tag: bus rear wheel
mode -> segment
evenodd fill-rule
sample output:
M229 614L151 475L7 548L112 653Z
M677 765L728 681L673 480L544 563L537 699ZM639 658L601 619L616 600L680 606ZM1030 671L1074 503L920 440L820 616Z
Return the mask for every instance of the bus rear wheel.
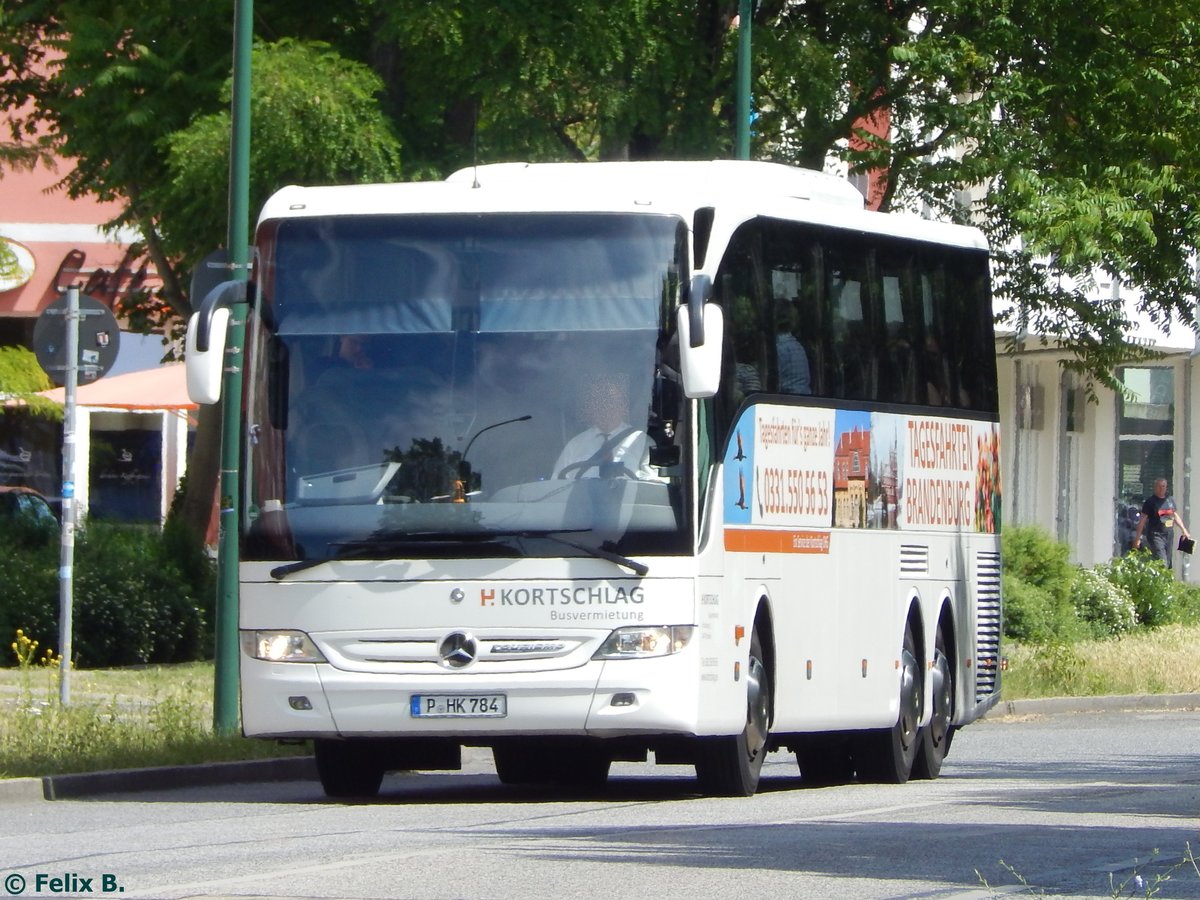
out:
M737 735L701 739L697 750L695 768L703 793L714 796L751 796L757 791L762 767L768 748L772 703L770 674L765 663L757 627L752 634L747 671L747 715L744 730Z
M923 683L921 667L917 659L911 623L906 627L900 663L901 672L898 722L889 728L874 730L860 733L856 741L854 756L858 776L860 781L901 784L905 783L911 775L918 746L919 724L922 713Z
M326 797L341 799L377 797L387 767L377 749L368 741L318 739L314 741L314 752L317 772Z
M913 778L932 779L938 777L953 736L952 722L954 690L954 666L949 657L943 626L939 624L936 638L933 665L930 672L932 693L932 706L930 722L922 729L913 768Z

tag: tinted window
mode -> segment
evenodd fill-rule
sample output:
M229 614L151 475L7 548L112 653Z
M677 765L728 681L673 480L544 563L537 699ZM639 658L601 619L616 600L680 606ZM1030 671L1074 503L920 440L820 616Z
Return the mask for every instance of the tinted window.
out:
M996 412L995 356L986 252L760 218L743 226L734 237L718 273L717 291L729 324L727 404L735 405L751 393L810 394L830 398L958 409L992 414Z

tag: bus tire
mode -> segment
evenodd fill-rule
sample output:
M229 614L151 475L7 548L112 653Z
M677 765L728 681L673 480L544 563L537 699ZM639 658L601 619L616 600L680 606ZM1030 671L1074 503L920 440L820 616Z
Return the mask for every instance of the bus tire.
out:
M757 627L752 634L747 671L747 707L746 724L741 734L700 739L697 749L695 767L702 791L711 796L751 796L756 792L768 746L772 703L770 674L765 663Z
M314 743L314 752L317 771L323 790L327 797L340 799L355 798L371 798L378 795L386 767L375 747L368 741L317 739Z
M938 778L953 735L954 665L947 652L947 645L942 623L939 623L936 636L933 665L930 671L932 694L932 709L929 723L921 729L913 770L913 777L921 779Z
M861 732L856 740L855 755L856 770L860 781L899 784L905 783L911 775L918 746L919 728L923 702L922 670L917 658L911 623L906 627L901 658L901 678L898 721L889 728Z

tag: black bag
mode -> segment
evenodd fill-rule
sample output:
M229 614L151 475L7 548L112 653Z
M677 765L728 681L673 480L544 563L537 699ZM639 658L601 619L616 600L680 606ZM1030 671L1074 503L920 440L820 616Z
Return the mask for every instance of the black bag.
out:
M1188 554L1192 554L1195 547L1195 542L1193 539L1181 536L1178 543L1178 549L1182 552Z

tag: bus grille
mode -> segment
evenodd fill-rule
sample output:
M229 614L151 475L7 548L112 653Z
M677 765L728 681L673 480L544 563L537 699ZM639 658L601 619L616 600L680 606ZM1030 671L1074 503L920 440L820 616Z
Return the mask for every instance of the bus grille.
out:
M976 573L977 618L976 627L976 700L981 700L995 693L998 684L999 652L1001 632L1001 577L1000 554L994 551L982 551L977 554Z
M902 575L925 576L929 574L929 550L927 546L919 545L902 544L900 548L900 571Z

